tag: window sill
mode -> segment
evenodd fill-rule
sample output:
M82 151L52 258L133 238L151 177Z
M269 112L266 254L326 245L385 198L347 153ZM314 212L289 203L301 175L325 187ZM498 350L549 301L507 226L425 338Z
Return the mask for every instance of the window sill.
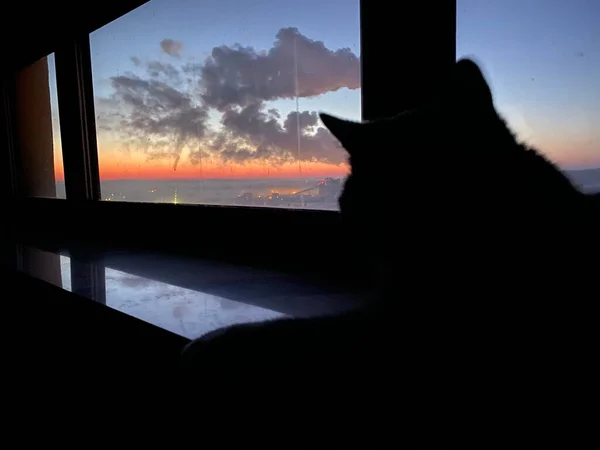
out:
M57 286L189 339L195 338L218 328L232 324L266 320L282 317L305 317L345 311L360 305L362 296L351 289L311 280L299 275L286 274L266 269L225 263L190 257L170 255L153 251L127 251L111 250L82 252L76 248L50 251L20 244L17 270Z
M363 259L351 243L355 236L349 236L343 225L340 214L332 211L294 210L274 208L230 207L93 201L81 202L54 199L28 198L13 203L8 213L14 241L49 250L86 249L93 253L102 253L108 248L140 252L155 251L268 269L274 271L296 274L319 281L327 273L327 279L345 288L362 290L369 287L371 280L363 268Z

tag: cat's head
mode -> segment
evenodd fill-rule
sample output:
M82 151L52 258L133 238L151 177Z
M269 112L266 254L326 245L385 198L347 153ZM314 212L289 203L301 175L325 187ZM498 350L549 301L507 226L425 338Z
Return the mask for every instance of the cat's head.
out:
M405 112L390 118L362 123L342 119L326 114L319 114L323 123L348 152L351 170L339 201L343 217L353 219L353 224L376 223L378 228L397 225L395 217L411 215L420 208L424 213L447 202L447 198L466 188L464 174L471 170L475 171L471 179L476 180L478 171L485 169L474 167L472 137L468 139L469 143L459 150L455 148L459 140L466 141L468 134L476 131L484 121L491 122L498 120L494 109L491 91L478 66L470 60L461 60L455 65L451 87L444 95L423 107Z
M458 229L467 234L509 218L519 220L517 212L527 211L527 203L536 204L535 195L548 189L554 182L562 188L560 177L552 164L518 144L513 135L496 112L490 88L477 64L464 58L455 64L451 81L443 94L424 106L387 119L358 123L323 114L320 119L348 152L351 171L339 200L342 217L353 227L352 232L369 241L369 245L389 246L391 233L421 236L430 228L430 236L455 235ZM548 174L546 186L536 190L536 175Z

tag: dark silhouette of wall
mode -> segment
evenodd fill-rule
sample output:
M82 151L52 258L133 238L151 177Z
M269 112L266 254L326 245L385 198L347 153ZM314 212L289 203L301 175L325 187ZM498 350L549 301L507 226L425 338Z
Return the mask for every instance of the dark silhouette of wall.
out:
M43 58L19 71L16 77L15 90L16 101L17 139L19 161L23 178L20 186L26 195L52 198L56 196L54 164L53 139L48 67L47 59Z
M2 4L0 36L4 42L11 42L15 44L5 46L3 53L3 62L2 71L17 70L55 51L57 47L68 41L78 34L87 34L143 4L149 0L123 0L116 2L109 2L98 0L90 0L83 2L71 2L63 0L57 0L49 2L16 1L12 0Z
M43 446L47 448L60 442L65 445L98 445L149 438L148 434L138 433L140 423L163 416L170 409L164 405L174 381L174 370L180 350L187 340L99 304L2 266L0 272L3 312L2 366L4 391L2 404L5 420L4 442L18 443L24 447ZM118 424L126 421L129 428L125 430Z

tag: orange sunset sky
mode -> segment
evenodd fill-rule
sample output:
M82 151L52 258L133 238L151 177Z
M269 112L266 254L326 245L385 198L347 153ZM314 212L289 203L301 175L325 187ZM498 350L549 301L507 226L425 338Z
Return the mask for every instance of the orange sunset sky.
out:
M344 164L336 165L314 162L302 162L300 166L296 163L286 164L279 166L269 166L263 163L250 163L240 164L228 163L224 164L213 161L204 161L201 169L198 164L194 165L182 157L177 169L173 171L173 160L149 160L143 151L120 151L104 152L100 147L99 152L99 163L101 180L128 179L187 179L210 178L264 178L268 177L281 178L288 177L295 178L300 176L309 177L345 176L348 172L348 166ZM56 142L54 154L54 167L56 179L60 181L64 180L62 153L60 146Z
M126 179L178 179L219 178L244 178L325 177L330 176L339 177L347 175L349 169L347 164L336 165L314 162L290 163L276 166L265 163L251 163L237 164L229 162L223 164L217 160L204 160L202 166L190 163L184 153L175 171L173 167L173 159L149 159L143 150L124 150L113 144L112 148L100 141L99 146L99 163L101 179L107 180ZM550 144L546 144L546 154L561 165L567 168L592 167L597 164L597 152L586 142L565 142L558 139ZM64 176L60 137L55 137L54 166L56 179L62 181ZM564 150L574 145L578 145L588 151L579 152L576 158L560 158L569 153ZM526 133L528 129L521 130Z

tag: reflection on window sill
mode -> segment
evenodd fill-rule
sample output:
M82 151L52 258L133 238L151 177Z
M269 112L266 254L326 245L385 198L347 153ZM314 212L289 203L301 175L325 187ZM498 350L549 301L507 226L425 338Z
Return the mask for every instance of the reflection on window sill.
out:
M288 276L256 269L222 265L205 261L150 258L146 255L115 255L105 258L100 271L105 275L101 277L102 289L89 288L94 283L92 270L74 270L74 264L96 266L95 271L101 263L78 262L69 257L32 248L25 247L28 256L32 256L39 263L23 265L23 271L67 290L90 297L96 296L95 300L124 313L185 337L192 339L218 328L238 323L254 322L286 317L312 315L349 309L358 305L358 297L346 293L334 292L318 286L312 286ZM151 278L107 267L108 264L122 268L126 263L137 272L151 273ZM176 272L175 283L156 280L161 272ZM46 275L55 272L60 265L60 277Z

